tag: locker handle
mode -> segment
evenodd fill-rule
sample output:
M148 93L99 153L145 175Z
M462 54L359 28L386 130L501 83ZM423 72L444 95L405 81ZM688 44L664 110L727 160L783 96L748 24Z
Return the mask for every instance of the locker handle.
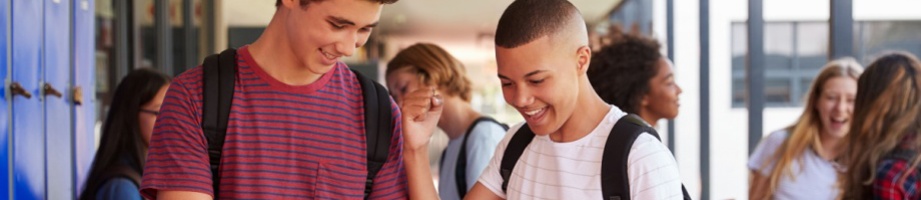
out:
M46 95L51 95L61 98L63 95L50 84L49 83L45 83L43 87L44 93Z
M82 105L83 101L82 88L79 86L75 86L73 89L73 101L75 105Z
M20 95L26 98L26 99L30 99L32 95L26 90L17 82L13 82L10 86L10 90L14 96L16 95Z

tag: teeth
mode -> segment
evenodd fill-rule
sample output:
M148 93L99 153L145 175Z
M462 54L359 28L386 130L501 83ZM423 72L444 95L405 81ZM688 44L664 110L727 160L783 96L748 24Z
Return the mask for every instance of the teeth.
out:
M529 116L532 116L540 112L543 109L539 109L531 111L526 111L525 114Z
M328 59L332 59L331 60L336 58L337 57L325 51L321 50L321 51Z

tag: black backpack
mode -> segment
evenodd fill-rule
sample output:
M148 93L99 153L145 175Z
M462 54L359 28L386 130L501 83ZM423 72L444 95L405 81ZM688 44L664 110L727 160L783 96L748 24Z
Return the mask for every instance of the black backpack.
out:
M629 200L631 196L629 188L629 181L627 169L627 160L634 141L644 132L648 133L660 140L656 130L649 126L640 118L634 114L630 114L621 118L614 126L606 141L601 166L601 181L603 197L608 200ZM505 151L501 162L500 173L503 179L502 187L503 191L506 191L511 173L520 157L535 135L525 123L511 139ZM682 184L683 199L690 200L690 196Z
M212 175L214 199L218 199L220 182L219 169L224 141L231 107L237 70L237 58L236 49L226 49L221 53L208 56L203 62L203 84L202 127L209 146L208 151ZM383 86L353 70L361 86L364 102L365 127L367 147L367 162L368 174L366 181L364 195L366 200L371 193L374 178L387 160L392 136L392 109L389 94Z
M477 118L467 130L463 138L457 159L458 159L455 168L455 182L458 193L462 200L467 191L466 174L467 157L466 154L467 147L466 146L469 136L471 132L476 125L481 122L491 122L500 125L503 129L507 131L509 127L505 124L499 122L492 118L488 117L481 117ZM442 153L440 161L440 166L443 166L445 161L445 156L447 149L445 149Z

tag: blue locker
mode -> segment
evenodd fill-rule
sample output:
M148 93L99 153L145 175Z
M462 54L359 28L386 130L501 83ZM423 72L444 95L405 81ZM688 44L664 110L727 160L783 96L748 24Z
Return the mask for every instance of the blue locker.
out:
M31 0L12 0L11 43L12 83L20 85L23 91L31 94L31 98L26 98L26 95L13 95L12 100L12 117L13 159L13 199L45 199L45 144L42 102L40 100L40 79L42 75L42 62L41 55L43 29L42 24L43 1Z
M94 12L95 6L93 0L77 0L72 3L73 11L73 52L74 78L74 91L80 91L74 93L74 120L75 146L74 144L76 180L75 181L76 195L78 195L83 191L86 178L87 178L96 150L95 145L95 123L97 119L96 107L95 68L95 39L93 29L95 27Z
M9 190L9 153L8 149L9 145L9 117L10 113L7 92L8 85L6 84L9 80L8 52L9 44L6 42L9 36L7 27L10 19L9 7L10 5L8 1L0 3L0 78L3 82L0 86L0 199L13 199Z
M70 23L70 0L44 0L44 48L44 76L42 88L45 108L45 125L46 191L46 199L74 199L73 154L72 109L70 100L71 95L71 84Z

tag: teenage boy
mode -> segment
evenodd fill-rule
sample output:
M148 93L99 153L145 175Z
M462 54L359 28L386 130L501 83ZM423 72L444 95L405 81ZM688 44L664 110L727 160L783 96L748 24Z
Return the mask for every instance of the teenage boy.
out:
M210 72L207 58L204 65L186 72L174 79L169 89L153 133L141 188L144 197L150 199L359 199L406 199L405 171L402 162L402 135L399 110L383 90L385 103L365 102L369 84L359 80L368 80L348 69L338 58L351 55L366 42L373 28L377 25L383 5L393 3L398 0L277 0L275 15L261 36L253 44L220 54L220 71L233 69L232 88L222 88L233 92L229 112L221 112L227 121L226 130L217 130L226 136L214 138L210 132L208 115L219 110L209 110L213 104L206 105L210 90L205 90ZM371 132L378 132L393 136L382 137L389 145L371 146L365 141L376 141ZM370 105L392 114L366 116ZM376 119L385 119L382 125L393 128L367 129ZM373 168L369 157L373 153L386 153ZM211 149L218 140L222 140L222 147ZM384 151L366 151L383 147ZM215 152L220 159L213 163Z
M609 135L630 133L611 133L612 128L628 115L616 107L605 103L594 91L586 75L591 58L586 27L580 12L566 0L515 0L505 11L499 21L495 39L498 74L506 102L516 108L525 119L526 123L512 128L497 148L492 160L465 199L681 199L683 195L676 162L669 150L649 132L637 135L629 149L625 164L626 180L617 184L629 184L629 195L621 196L604 194L602 184L607 177L602 175L602 160ZM434 91L423 88L403 100L404 128L404 158L410 186L410 196L414 199L437 199L428 166L427 144L442 107ZM507 160L503 159L513 147L520 150L517 159L508 161L514 168L505 170ZM534 138L520 143L516 136L529 134Z

